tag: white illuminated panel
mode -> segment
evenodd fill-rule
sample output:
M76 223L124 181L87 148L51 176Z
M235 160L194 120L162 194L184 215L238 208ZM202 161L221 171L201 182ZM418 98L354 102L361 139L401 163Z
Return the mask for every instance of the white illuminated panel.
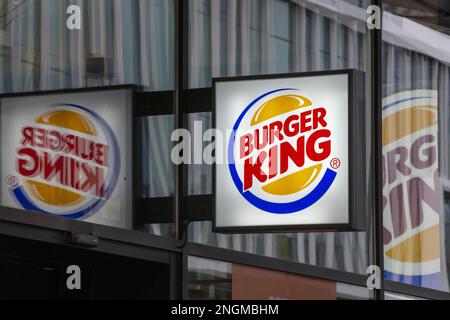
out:
M263 78L219 79L215 80L215 114L216 128L222 132L233 130L234 134L228 135L225 146L225 164L215 164L215 227L218 232L237 232L243 228L247 231L275 231L284 229L310 227L315 229L348 226L352 225L350 200L351 154L349 143L351 123L350 73L345 72L336 74Z
M131 126L132 122L131 103L132 93L130 89L113 90L10 97L1 99L0 112L0 152L1 156L0 171L0 205L9 207L118 227L129 228L132 220L131 189L132 180L131 169Z

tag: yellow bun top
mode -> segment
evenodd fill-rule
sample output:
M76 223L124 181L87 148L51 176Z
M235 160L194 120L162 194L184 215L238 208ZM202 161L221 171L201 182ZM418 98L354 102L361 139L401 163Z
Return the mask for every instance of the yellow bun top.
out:
M302 96L298 95L289 94L273 98L263 104L255 113L253 117L251 122L251 126L254 126L258 124L266 121L270 119L289 112L302 108L308 107L312 105L312 102L308 99Z
M94 125L87 119L81 115L77 113L72 111L62 110L57 110L55 111L51 111L39 116L36 120L37 123L45 125L50 125L58 127L72 130L77 131L84 134L93 135L97 135Z
M388 116L384 117L382 129L383 129L383 147L412 134L438 124L438 119L437 108L433 106L418 106L399 111Z

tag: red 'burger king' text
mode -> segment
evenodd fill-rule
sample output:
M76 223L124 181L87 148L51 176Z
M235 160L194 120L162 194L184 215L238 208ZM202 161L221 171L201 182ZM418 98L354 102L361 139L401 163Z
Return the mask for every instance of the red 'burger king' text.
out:
M316 108L296 114L290 116L283 121L273 121L246 134L239 138L239 143L240 149L239 158L244 161L244 191L252 188L254 183L254 178L263 183L267 182L285 173L289 170L290 160L299 168L304 166L307 158L314 162L320 162L325 160L331 155L331 132L327 128L327 123L326 118L327 112L325 108ZM295 139L295 143L292 144L289 140Z
M108 146L74 134L65 134L58 131L32 127L23 127L22 132L21 146L17 152L17 169L20 175L26 178L34 178L39 177L44 180L55 182L63 186L87 193L100 198L104 197L105 168L108 168Z

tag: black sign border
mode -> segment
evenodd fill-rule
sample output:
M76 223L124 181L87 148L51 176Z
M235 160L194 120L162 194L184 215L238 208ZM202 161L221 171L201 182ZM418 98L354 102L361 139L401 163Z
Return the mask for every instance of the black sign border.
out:
M56 89L36 91L10 92L0 94L0 107L4 99L15 98L51 95L59 95L79 93L91 93L124 90L129 91L131 102L130 100L131 124L131 135L129 139L131 144L131 163L129 164L131 167L131 178L132 180L130 186L130 203L129 208L132 216L131 225L131 229L134 226L136 217L136 201L135 190L136 192L135 184L137 180L137 160L135 155L137 150L134 142L137 141L137 129L135 125L135 119L137 111L136 102L136 93L141 91L142 87L132 84L122 84L120 85L94 86L90 87L70 88ZM103 226L121 230L123 228L119 228L107 225L101 225ZM55 215L46 215L50 217L67 219L63 217L58 217ZM25 212L33 212L25 209L16 209ZM84 221L82 220L74 220L68 219L68 221Z
M218 227L216 224L216 199L217 195L216 186L216 163L213 164L213 181L212 185L213 201L213 222L212 229L213 233L234 234L280 233L300 232L302 233L317 232L360 232L366 230L366 204L368 200L366 172L366 124L365 81L365 73L355 69L345 69L341 70L323 71L254 76L220 77L212 79L213 86L212 117L212 127L216 128L217 119L216 104L216 83L238 81L261 80L307 77L316 77L334 75L348 75L349 101L348 109L349 121L349 216L349 222L345 224L296 225L258 226L226 227Z

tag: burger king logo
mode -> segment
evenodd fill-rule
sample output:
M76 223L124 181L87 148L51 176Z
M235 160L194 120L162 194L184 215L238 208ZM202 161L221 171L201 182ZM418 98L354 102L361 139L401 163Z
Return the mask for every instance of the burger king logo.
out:
M85 219L95 214L110 198L117 184L121 161L118 141L108 123L96 113L83 106L71 104L59 104L50 106L46 112L37 115L33 122L24 125L20 132L16 132L16 153L9 156L15 157L15 173L8 177L7 182L10 186L10 194L19 206L24 209L41 213L75 219Z
M326 106L315 105L308 97L304 96L300 90L287 88L271 91L263 94L250 103L239 116L233 128L233 133L229 141L228 152L229 171L235 186L240 194L256 208L272 214L292 214L311 207L325 195L335 180L342 162L333 153L333 133L328 124L328 114Z
M446 269L442 220L444 198L441 177L439 170L438 99L437 92L432 90L415 90L398 93L384 99L383 114L383 186L385 275L387 279L447 291Z

